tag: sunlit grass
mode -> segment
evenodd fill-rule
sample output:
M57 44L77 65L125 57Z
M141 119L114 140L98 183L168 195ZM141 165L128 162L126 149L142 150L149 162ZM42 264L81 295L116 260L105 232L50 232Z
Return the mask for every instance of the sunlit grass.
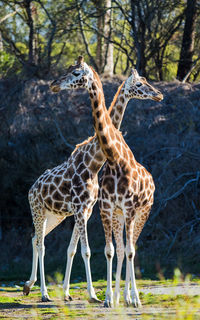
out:
M87 283L83 282L75 283L71 284L70 289L70 293L74 301L65 304L62 286L63 276L57 272L53 278L48 278L48 291L53 302L45 304L41 302L41 295L39 286L34 286L28 296L23 296L21 288L7 285L0 286L0 319L13 319L14 315L21 319L25 317L29 319L68 319L86 319L90 320L95 318L100 319L123 319L134 318L147 320L152 319L166 319L195 320L200 318L200 295L195 296L182 294L175 295L173 294L161 294L145 293L141 291L145 288L152 287L174 287L180 284L186 285L190 283L194 285L200 284L198 279L194 279L189 275L184 277L177 268L174 272L174 278L169 280L162 279L157 281L147 280L137 280L137 285L140 293L140 297L143 307L140 309L128 308L124 306L123 295L124 281L121 281L121 293L120 306L113 309L104 309L103 304L97 305L88 303ZM106 280L100 280L93 283L97 297L103 302L105 298L106 284ZM113 285L114 288L114 280Z

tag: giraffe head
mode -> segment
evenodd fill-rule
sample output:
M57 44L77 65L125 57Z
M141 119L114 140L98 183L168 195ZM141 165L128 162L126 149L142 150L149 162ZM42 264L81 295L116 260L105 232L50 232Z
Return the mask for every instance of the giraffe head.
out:
M130 99L134 98L141 99L151 99L156 101L160 101L164 99L162 93L149 84L145 78L140 76L139 75L136 69L132 69L131 71L131 75L129 77L125 82L124 86L125 92L124 92L126 97Z
M55 92L59 92L61 90L66 89L87 88L88 88L89 84L93 79L93 72L91 68L84 62L84 58L81 56L79 56L75 65L71 65L67 70L66 74L58 79L53 81L50 85L50 87L51 91Z

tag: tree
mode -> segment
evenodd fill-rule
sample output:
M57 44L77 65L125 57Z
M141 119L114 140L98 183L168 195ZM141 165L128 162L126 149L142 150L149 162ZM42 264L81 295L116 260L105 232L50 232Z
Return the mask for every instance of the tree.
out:
M105 34L103 50L103 56L104 60L103 67L103 72L108 75L111 76L113 75L113 45L111 41L112 39L112 10L111 6L112 2L111 0L107 0L103 3L105 3L104 25L104 34Z
M187 69L181 77L185 79L191 74L190 79L198 81L200 74L200 64L199 51L200 35L199 31L200 21L200 2L196 0L189 1L183 0L83 0L62 0L58 1L48 0L0 0L0 5L2 9L0 13L0 71L2 75L24 74L29 77L35 76L44 77L52 72L61 72L66 64L73 63L78 54L84 54L87 61L100 73L104 73L112 76L113 72L127 74L131 66L135 66L141 75L157 80L170 80L177 76L177 69L179 60L179 71ZM195 37L193 32L196 23L196 32ZM189 33L190 42L185 41L188 37ZM182 45L181 58L179 52ZM184 54L185 50L190 54ZM185 49L188 43L188 50Z
M10 13L8 14L10 17L16 15L18 20L17 26L18 30L14 30L12 23L8 23L0 24L0 30L3 40L9 47L11 52L14 53L15 57L22 65L23 72L30 76L37 75L42 72L49 72L51 64L51 60L52 42L55 34L56 26L55 22L44 5L42 1L38 0L37 1L29 0L20 1L12 0L2 0L5 6ZM47 27L44 33L46 37L42 36L42 31L39 32L40 18L49 22L45 24L50 26L48 31ZM41 46L42 37L46 44ZM43 52L39 51L43 46Z
M98 70L99 73L104 73L110 76L114 75L113 74L114 63L113 62L113 54L112 31L112 1L110 0L102 1L104 0L93 0L93 2L96 8L97 24L97 36L96 59L96 63Z
M184 80L184 79L187 75L192 70L193 62L194 43L195 37L195 26L197 14L197 0L187 0L187 6L185 12L185 23L181 49L179 62L178 66L177 77L180 81Z

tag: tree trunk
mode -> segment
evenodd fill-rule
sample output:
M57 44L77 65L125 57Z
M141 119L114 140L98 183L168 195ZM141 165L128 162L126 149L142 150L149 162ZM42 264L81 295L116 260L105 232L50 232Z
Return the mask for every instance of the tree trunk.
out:
M109 0L104 1L100 0L102 1L97 1L96 5L98 16L97 26L98 30L97 39L97 44L96 59L99 73L104 73L110 76L114 75L113 74L114 63L113 62L113 44L110 42L112 33L112 15L111 2L113 1Z
M103 61L103 39L102 35L104 31L103 29L104 23L104 16L103 1L101 0L96 3L97 15L98 15L97 24L98 33L97 36L97 41L96 58L96 63L98 67L98 72L101 73L102 73L103 67L102 69Z
M33 54L34 42L33 44L34 36L34 28L32 16L31 4L31 0L27 0L24 2L25 10L26 8L27 18L27 23L29 27L29 39L28 44L29 42L28 48L29 46L28 61L29 65L33 65Z
M110 42L112 33L112 17L111 0L106 0L105 3L105 8L106 10L104 18L104 34L105 36L103 52L104 60L104 66L103 71L106 75L113 76L113 70L114 66L113 61L113 44Z
M4 51L3 50L3 40L1 30L0 32L0 52Z
M196 14L197 8L196 6L197 0L187 0L187 5L185 13L185 23L183 35L182 44L179 62L178 68L177 77L181 82L190 70L192 66L193 61L192 60L194 48L195 30Z
M146 49L145 40L145 36L146 26L144 21L143 20L143 16L141 12L140 4L138 1L132 0L131 1L131 7L132 15L131 22L133 35L135 50L136 48L136 57L137 55L136 67L140 75L146 76L146 65L147 63L145 55L145 47Z
M145 46L146 48L145 41L145 25L143 21L141 21L140 24L140 33L139 31L140 37L139 51L138 53L136 67L140 75L145 76L146 76L146 63L147 65L145 54Z
M25 72L28 76L32 75L37 74L38 70L38 45L37 36L35 31L34 20L36 13L36 8L33 4L33 0L25 0L24 2L24 6L26 11L27 17L27 23L29 28L29 32L28 47L29 48L28 55L28 60L26 64L25 65Z

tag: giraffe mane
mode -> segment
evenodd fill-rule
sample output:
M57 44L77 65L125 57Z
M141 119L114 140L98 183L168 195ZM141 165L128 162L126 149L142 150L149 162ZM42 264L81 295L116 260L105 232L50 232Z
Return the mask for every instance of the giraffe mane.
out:
M114 97L108 110L109 115L110 114L115 104L118 97L119 93L125 82L125 79L120 86L119 86L117 91Z
M102 83L98 74L91 66L90 67L93 72L95 77L102 92L102 93L104 92L103 89ZM103 102L105 105L105 100L104 93L103 96Z
M78 143L72 153L73 155L74 151L75 153L77 149L82 146L85 145L90 142L95 138L96 134L96 132L94 136L92 136L88 137L88 138L79 144Z

